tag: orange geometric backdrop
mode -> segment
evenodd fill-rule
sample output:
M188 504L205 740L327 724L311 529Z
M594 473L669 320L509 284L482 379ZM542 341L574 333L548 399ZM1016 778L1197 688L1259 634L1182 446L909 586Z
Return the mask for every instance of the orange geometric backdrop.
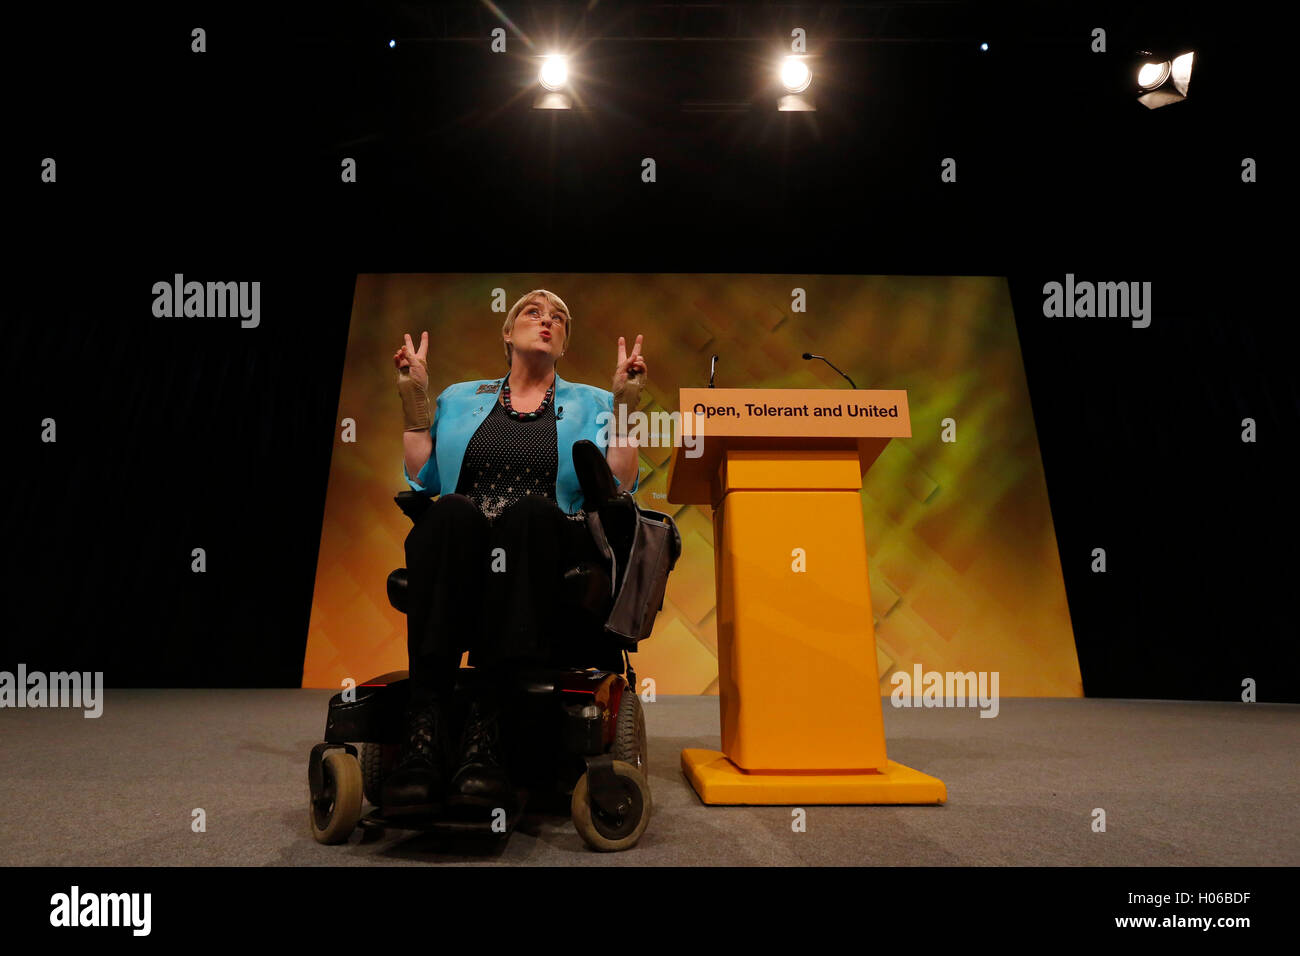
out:
M386 601L388 572L404 564L403 542L411 524L392 501L402 481L402 419L391 356L409 331L415 343L428 330L431 395L454 382L500 376L505 370L500 331L504 315L492 310L495 289L504 289L506 308L529 289L546 288L560 294L572 311L571 345L558 370L565 379L610 388L619 338L643 334L648 373L641 409L676 411L679 387L707 385L710 355L720 354L715 383L720 387L849 387L823 362L801 360L803 351L825 354L862 388L907 388L914 437L890 442L865 477L862 494L882 695L890 693L893 671L999 671L1001 696L1082 696L1082 687L1042 464L1007 284L1001 278L732 275L502 274L498 275L366 275L358 277L338 415L302 686L338 688L345 677L361 680L407 666L405 618ZM633 660L639 677L654 677L658 693L717 693L711 508L669 505L664 495L671 448L642 448L639 503L674 515L685 544L653 633ZM955 420L956 442L940 440L945 418ZM791 311L795 288L804 290L806 311ZM355 441L343 441L348 418L354 423Z

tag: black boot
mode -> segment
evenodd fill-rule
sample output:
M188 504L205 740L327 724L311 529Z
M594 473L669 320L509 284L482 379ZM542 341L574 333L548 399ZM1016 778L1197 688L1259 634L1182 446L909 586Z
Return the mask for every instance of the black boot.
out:
M415 814L436 814L442 812L447 778L448 734L446 720L440 701L435 700L427 702L412 702L407 712L408 733L397 765L383 783L381 800L383 813L396 815Z
M500 730L501 718L499 702L494 693L479 694L469 707L462 736L460 762L451 782L449 802L456 805L492 809L500 807L508 810L513 807L515 793L501 758Z

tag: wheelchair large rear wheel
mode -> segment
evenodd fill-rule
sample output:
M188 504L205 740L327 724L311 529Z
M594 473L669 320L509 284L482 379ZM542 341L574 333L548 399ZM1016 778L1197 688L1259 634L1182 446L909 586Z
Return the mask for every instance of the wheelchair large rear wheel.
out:
M592 803L589 793L588 772L582 775L575 786L571 802L572 819L579 834L594 849L602 851L618 851L628 849L637 843L646 829L652 808L649 787L641 771L627 763L616 759L612 764L614 774L627 799L628 809L620 815L611 816Z
M335 750L326 754L322 762L323 784L320 796L313 798L309 797L309 816L313 837L321 844L336 844L346 842L361 816L362 800L362 775L360 765L356 757L344 751Z

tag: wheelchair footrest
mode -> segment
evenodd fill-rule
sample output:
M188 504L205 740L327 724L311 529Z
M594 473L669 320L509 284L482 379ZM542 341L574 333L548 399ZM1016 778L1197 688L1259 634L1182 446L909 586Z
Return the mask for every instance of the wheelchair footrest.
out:
M494 812L496 808L448 805L442 813L435 815L407 815L385 816L381 807L374 810L359 821L360 826L378 829L388 828L434 832L462 833L467 832L508 835L522 817L528 801L528 791L518 790L512 806L499 808L502 812Z

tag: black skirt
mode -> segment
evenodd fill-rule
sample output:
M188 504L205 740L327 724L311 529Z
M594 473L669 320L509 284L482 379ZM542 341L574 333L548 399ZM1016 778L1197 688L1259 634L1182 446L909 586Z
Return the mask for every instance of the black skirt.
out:
M583 560L604 564L582 516L569 517L550 499L532 494L510 504L491 522L468 496L453 493L435 500L408 533L405 544L408 580L408 650L413 680L445 691L463 653L469 650L471 666L499 668L540 665L621 668L621 651L592 619L563 600L563 572Z

